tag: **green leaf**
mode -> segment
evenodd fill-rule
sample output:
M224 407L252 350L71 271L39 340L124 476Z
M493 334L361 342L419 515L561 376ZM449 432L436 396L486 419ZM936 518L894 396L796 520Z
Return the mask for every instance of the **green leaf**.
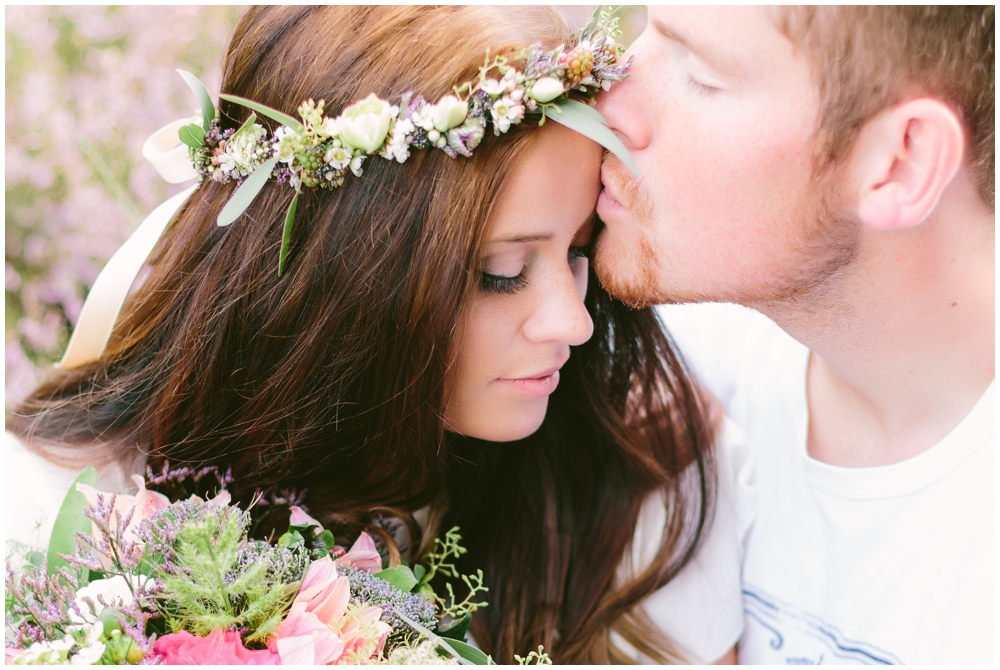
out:
M461 619L452 623L452 625L445 629L438 628L438 633L443 637L463 641L471 623L472 613L470 612Z
M203 147L205 138L205 132L201 127L196 124L190 124L180 128L178 132L180 141L187 145L196 149Z
M241 97L225 94L220 94L220 98L232 102L239 104L262 114L294 130L299 133L303 132L304 127L299 121L288 115L261 104L252 101Z
M283 274L287 259L290 243L290 239L298 200L300 192L296 191L286 215L283 231L279 259L278 275L279 277Z
M199 103L202 113L202 128L206 133L210 130L211 122L216 116L216 110L211 98L206 87L196 76L189 72L178 69L177 72L185 81L194 93Z
M282 548L291 548L299 546L304 546L304 537L296 530L291 530L281 536L278 541L278 546Z
M76 545L75 536L78 531L89 535L92 530L92 522L83 513L90 507L83 494L76 490L76 485L80 483L94 487L97 483L97 470L91 466L82 471L73 482L63 501L55 520L47 551L48 570L51 575L59 567L67 567L68 563L58 554L72 554L75 550Z
M257 118L256 113L251 113L250 117L246 120L236 132L231 136L230 141L237 136L253 126Z
M254 170L233 195L220 214L217 220L218 226L228 226L240 216L253 201L270 177L271 173L279 160L276 155Z
M401 565L396 567L383 570L373 575L388 582L396 588L404 592L409 592L418 584L418 580L411 569L406 566Z
M448 643L461 657L475 665L494 665L491 658L480 650L464 642L457 640L449 639Z
M419 580L423 580L422 579L426 573L426 570L423 565L417 564L412 568L415 578Z
M607 126L598 112L584 104L574 100L566 100L547 109L547 117L585 136L603 146L609 151L615 155L638 177L642 176L625 146Z
M327 530L323 530L320 534L315 534L311 542L311 547L314 552L318 552L324 556L328 554L334 547L336 543L335 539L331 531Z

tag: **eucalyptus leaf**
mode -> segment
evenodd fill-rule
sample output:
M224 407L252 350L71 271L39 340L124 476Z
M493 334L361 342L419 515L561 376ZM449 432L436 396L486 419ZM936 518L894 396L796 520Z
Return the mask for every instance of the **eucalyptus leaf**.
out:
M279 259L278 275L279 277L283 274L287 259L290 243L291 233L300 192L296 191L286 215L283 231Z
M178 132L180 141L187 145L196 149L203 147L205 138L205 132L201 127L196 124L189 124L180 128Z
M237 136L246 131L253 126L257 118L256 113L251 113L250 117L247 119L230 139L229 141L231 141Z
M232 102L239 104L264 115L300 133L304 130L304 127L299 121L288 115L266 106L244 98L227 94L220 94L220 98Z
M490 657L479 649L459 640L449 639L446 643L465 660L475 665L495 665Z
M418 580L411 569L405 565L401 565L396 567L383 570L374 574L374 576L388 582L394 587L404 592L409 592L418 584Z
M92 522L83 514L89 507L87 500L76 488L77 483L97 487L97 470L91 466L82 471L72 483L61 505L55 521L48 545L47 556L48 571L52 575L59 567L68 567L68 563L58 554L72 554L76 547L76 533L80 532L90 534L92 530Z
M266 183L279 159L275 156L264 163L251 173L230 199L219 215L216 223L220 226L228 226L240 216L253 201Z
M620 159L638 177L642 176L625 146L603 121L598 112L579 102L572 100L566 100L547 110L547 117L585 136L601 145Z
M462 641L464 641L472 619L472 613L470 612L447 628L443 629L439 627L438 632L442 637Z
M216 110L211 98L206 87L196 76L189 72L179 69L176 70L185 81L194 93L199 103L202 113L202 128L206 133L210 130L211 122L216 116Z
M414 575L418 580L422 580L425 574L426 574L426 570L423 565L416 564L412 569Z

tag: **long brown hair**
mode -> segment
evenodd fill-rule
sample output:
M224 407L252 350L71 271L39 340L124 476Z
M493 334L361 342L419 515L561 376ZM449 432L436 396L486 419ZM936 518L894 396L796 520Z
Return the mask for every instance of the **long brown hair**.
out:
M491 606L476 616L472 630L480 645L502 663L541 644L560 662L608 662L627 658L609 642L612 629L656 660L676 659L676 651L635 606L643 596L668 582L689 559L707 522L711 500L710 429L695 393L652 310L634 311L606 295L592 276L586 303L596 324L594 338L574 350L540 431L517 443L491 444L446 434L442 420L451 347L466 298L477 289L479 264L494 203L532 132L525 122L500 138L488 134L471 159L451 159L439 152L417 150L404 165L376 158L366 161L364 175L334 192L311 190L301 195L285 275L275 271L284 213L293 193L287 185L269 184L242 218L225 230L214 222L234 187L208 181L199 186L168 230L146 283L130 300L102 359L79 369L58 372L19 407L8 423L15 433L43 455L77 453L82 460L128 462L143 454L150 463L232 466L236 479L231 492L244 501L260 486L307 488L309 510L336 530L359 530L376 512L389 510L408 518L413 510L431 506L420 554L444 524L460 523L469 551L464 561L485 570ZM328 110L339 110L373 92L390 101L411 89L433 101L475 76L487 50L516 59L519 47L536 42L552 49L570 37L553 13L533 7L252 7L237 25L225 62L222 90L291 113L304 98L324 99ZM622 577L615 571L631 553L632 536L642 502L657 490L666 498L667 522L657 559L640 575ZM222 126L238 128L249 110L222 102Z

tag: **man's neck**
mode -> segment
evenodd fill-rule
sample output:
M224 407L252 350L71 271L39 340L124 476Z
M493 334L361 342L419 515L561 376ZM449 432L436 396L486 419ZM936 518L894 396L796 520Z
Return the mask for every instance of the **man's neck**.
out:
M891 464L911 458L935 445L963 420L994 379L994 214L982 206L957 207L953 202L940 205L931 219L912 229L883 232L865 232L852 266L806 301L756 306L811 350L807 384L809 415L808 452L816 459L839 466L860 467Z

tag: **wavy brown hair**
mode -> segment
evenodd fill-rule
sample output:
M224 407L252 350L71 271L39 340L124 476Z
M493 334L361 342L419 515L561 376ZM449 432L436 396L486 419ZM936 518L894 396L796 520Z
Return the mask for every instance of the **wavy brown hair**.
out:
M424 553L440 529L459 523L468 546L467 567L485 569L491 605L475 617L472 630L480 646L502 663L543 643L557 661L603 663L628 660L608 636L612 629L657 661L678 659L678 651L636 606L644 596L668 582L689 560L707 523L711 499L710 428L697 395L651 309L635 311L609 297L592 277L586 303L595 323L594 338L573 351L540 431L516 443L492 444L447 434L442 420L452 345L467 296L478 289L479 265L494 202L533 133L527 121L501 137L487 136L471 159L452 159L437 151L414 152L404 165L371 157L363 175L334 192L310 190L300 196L288 267L280 279L275 271L284 215L293 193L286 185L268 184L242 218L226 229L214 223L234 187L207 181L192 195L166 233L146 283L131 297L102 359L78 369L59 371L16 410L8 426L33 449L52 459L211 465L234 468L233 496L246 502L259 486L307 488L310 511L339 532L361 530L386 511L412 522L412 512L429 506L429 520L416 554ZM340 109L372 93L391 100L412 89L433 101L476 74L487 49L516 59L519 47L537 42L551 49L570 37L553 13L533 7L252 7L236 27L225 62L222 90L292 114L303 99L325 99L328 110ZM658 490L666 498L667 522L657 557L640 575L620 575L643 501ZM222 102L222 127L239 127L249 110Z

